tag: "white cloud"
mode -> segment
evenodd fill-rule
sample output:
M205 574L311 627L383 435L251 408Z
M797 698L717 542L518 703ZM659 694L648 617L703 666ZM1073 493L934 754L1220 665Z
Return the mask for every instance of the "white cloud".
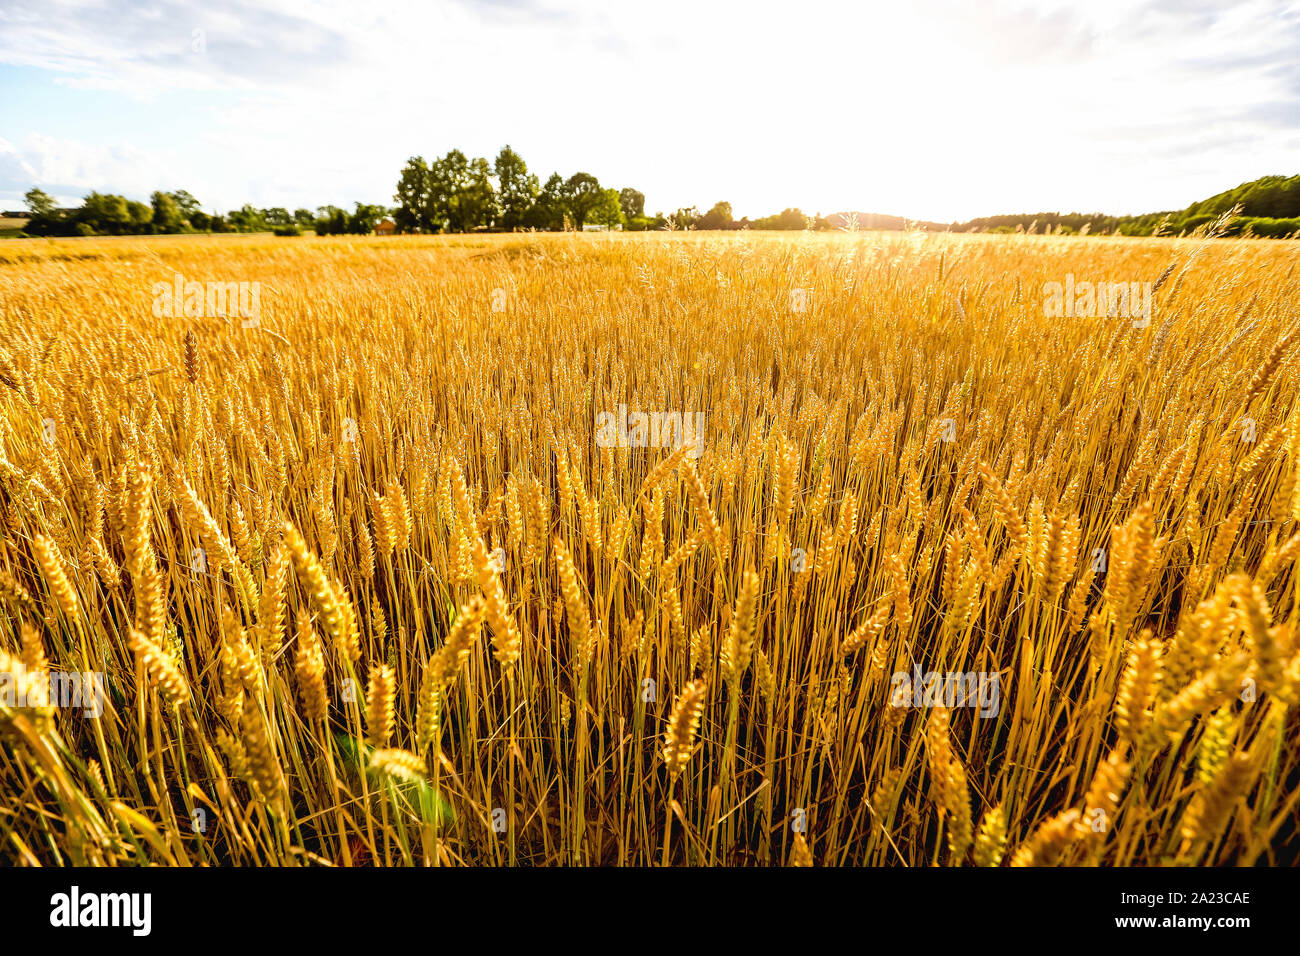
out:
M76 205L92 190L118 192L134 198L146 199L153 190L185 188L192 178L177 178L168 156L122 144L93 144L29 133L18 146L0 139L0 199L6 207L13 205L31 186L38 186L64 205Z
M0 137L0 195L19 186L23 186L22 192L37 180L38 173L14 146L6 140Z
M1300 43L1300 4L1259 0L1236 4L1102 0L1086 7L1050 0L980 5L931 0L908 4L851 5L825 0L741 7L686 0L613 7L595 0L501 0L497 2L183 2L149 5L87 0L50 0L36 8L0 1L0 62L40 68L66 84L146 99L177 89L208 117L203 134L164 159L110 143L22 148L22 156L76 169L79 184L129 191L154 174L222 207L388 201L404 158L459 149L486 156L509 141L541 175L586 169L612 185L642 188L651 210L730 199L738 214L761 215L791 204L822 212L851 208L940 219L1054 208L1124 212L1176 206L1267 172L1291 172L1300 138L1300 73L1291 56ZM126 127L121 143L141 135Z

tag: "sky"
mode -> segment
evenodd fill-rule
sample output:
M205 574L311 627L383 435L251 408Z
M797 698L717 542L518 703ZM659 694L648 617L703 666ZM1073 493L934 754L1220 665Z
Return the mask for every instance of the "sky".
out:
M1174 209L1265 174L1300 174L1300 0L1090 0L1086 2L970 0L831 0L716 2L709 0L368 0L361 2L198 0L135 3L124 0L0 0L0 208L17 208L33 184L71 206L92 189L146 200L154 189L187 189L208 209L391 202L399 171L409 156L436 157L454 148L491 159L508 142L540 177L587 170L606 186L639 188L650 212L729 201L736 216L758 217L795 205L809 213L855 210L946 222L1001 213L1072 211L1125 214Z

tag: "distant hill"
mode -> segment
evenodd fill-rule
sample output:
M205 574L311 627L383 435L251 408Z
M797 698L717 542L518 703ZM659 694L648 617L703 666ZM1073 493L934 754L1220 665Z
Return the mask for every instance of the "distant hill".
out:
M1016 232L1020 231L1076 233L1086 232L1140 236L1184 234L1212 223L1235 206L1241 205L1240 216L1226 228L1225 234L1282 237L1300 233L1300 175L1288 177L1274 175L1260 178L1190 205L1186 209L1123 217L1096 213L1072 213L1046 212L985 217L951 225L953 231Z

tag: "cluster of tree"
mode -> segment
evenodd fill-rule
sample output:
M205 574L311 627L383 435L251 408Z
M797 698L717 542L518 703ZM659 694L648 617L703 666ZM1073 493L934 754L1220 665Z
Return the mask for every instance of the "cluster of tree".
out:
M517 152L507 145L501 149L493 163L481 157L472 159L456 149L430 163L422 157L412 157L403 168L396 187L394 221L399 232L448 232L581 229L585 225L601 225L635 230L662 227L662 217L646 217L643 194L637 190L604 188L593 174L579 171L566 179L554 172L543 184Z
M31 216L22 231L31 236L123 235L195 232L270 232L292 236L311 229L319 235L369 234L383 217L392 214L398 232L447 232L580 229L589 223L628 229L763 230L895 229L913 226L935 230L1151 236L1185 234L1213 222L1234 208L1240 211L1224 230L1225 235L1290 236L1300 235L1300 176L1265 176L1179 210L1124 217L1081 213L1042 213L985 217L954 224L914 223L896 217L854 213L808 216L796 207L756 219L735 219L730 202L719 202L703 213L693 206L647 216L644 195L634 188L606 188L590 173L578 172L565 179L555 172L543 184L508 144L491 163L453 150L431 163L413 156L401 172L393 209L357 202L352 212L330 205L316 209L256 208L247 204L224 215L206 213L188 191L154 192L148 204L112 194L90 193L78 209L58 209L52 197L34 187L25 196Z
M31 216L23 231L32 236L75 236L189 233L253 233L270 231L288 237L310 229L318 235L370 234L380 220L391 214L399 232L446 232L579 229L589 223L632 230L673 229L714 230L818 230L852 228L858 214L807 215L795 207L759 219L735 218L729 202L718 202L703 214L695 207L683 207L670 214L646 214L644 193L632 188L603 188L595 176L581 171L565 179L553 173L543 185L511 147L505 146L491 165L482 159L469 160L456 149L430 165L417 156L404 167L398 186L396 209L357 202L352 213L334 205L292 211L282 207L260 209L247 204L224 215L205 213L189 192L154 192L149 205L112 194L91 193L79 209L58 210L52 197L35 187L25 195ZM903 228L890 217L866 216L858 228ZM1016 217L1002 217L1011 224Z
M195 198L186 191L154 192L147 204L116 195L93 192L85 197L82 206L69 210L57 209L54 199L38 188L33 188L24 195L31 217L22 229L25 234L33 236L75 236L169 234L200 232L223 233L250 233L272 231L279 235L298 235L304 230L313 230L318 234L368 234L389 211L383 206L356 203L354 211L349 213L335 206L319 207L315 213L302 207L291 213L283 207L259 209L247 204L222 216L203 211Z
M1140 236L1185 234L1212 223L1236 207L1241 211L1224 229L1224 235L1252 235L1266 237L1284 237L1300 232L1300 180L1299 176L1266 176L1192 204L1184 209L1123 217L1094 214L1043 213L987 217L953 225L954 230L1001 232L1056 232L1062 234L1098 233Z
M787 208L780 213L755 220L735 219L730 202L719 202L702 214L696 207L679 208L674 213L646 215L644 193L629 187L621 190L603 187L594 175L579 171L566 179L554 172L544 183L530 170L520 154L507 144L492 162L482 157L471 159L457 149L429 163L422 156L412 157L402 170L396 187L394 220L398 232L448 232L580 229L586 225L601 225L631 230L666 229L727 230L733 229L792 230L837 228L832 221L820 216L810 217L797 208Z
M839 230L902 230L913 228L928 230L943 231L949 228L946 224L906 219L902 217L853 212L840 212L824 216L819 213L811 216L796 207L786 208L779 213L752 220L746 218L734 219L730 202L719 202L702 214L694 208L680 209L669 217L674 227L707 230L751 229L756 230L809 230L816 231Z
M93 192L86 196L81 207L71 210L57 209L54 199L38 188L33 188L24 195L31 217L23 228L26 234L35 236L98 235L124 235L184 231L195 217L210 219L199 207L198 201L186 191L153 193L149 205L117 195Z
M35 236L160 234L194 232L267 232L288 236L310 229L318 235L369 234L380 220L391 214L399 232L447 232L580 229L588 223L637 230L666 229L721 230L818 230L852 228L859 214L807 215L796 207L753 220L735 218L730 202L718 202L703 214L695 207L683 207L670 214L646 214L644 193L630 187L619 190L602 187L595 176L581 171L564 180L557 172L542 183L513 148L504 146L492 164L481 158L471 160L456 149L430 164L420 157L410 159L400 175L394 209L357 202L352 213L331 204L317 209L256 208L248 204L222 215L205 213L187 191L153 193L149 205L112 194L91 193L79 209L56 209L53 198L35 187L25 195L31 216L23 232ZM903 228L890 217L868 217L858 228Z
M1260 178L1191 205L1182 214L1187 217L1206 215L1217 216L1240 204L1242 216L1254 218L1294 218L1300 215L1300 175L1288 177L1274 175Z
M644 194L634 188L606 188L590 173L578 172L566 179L554 172L543 184L513 147L505 145L491 163L486 158L470 158L456 149L430 163L420 156L410 158L402 170L396 187L394 221L398 232L448 232L582 229L587 224L636 230L663 229L726 230L736 229L793 230L837 228L823 216L809 217L796 207L752 221L746 218L735 219L730 202L719 202L702 214L696 207L683 207L670 214L646 215Z
M706 212L700 213L696 207L681 208L667 218L672 228L703 230L731 230L746 229L769 230L797 230L830 228L827 220L820 216L808 217L799 208L787 208L780 213L751 221L747 218L735 219L730 202L723 201L715 204Z
M352 213L332 205L319 208L312 227L317 235L365 235L373 232L378 222L389 214L385 207L357 202Z
M674 227L701 230L814 230L819 231L851 228L857 214L836 213L828 217L820 214L809 216L797 207L787 207L779 213L752 220L746 217L734 218L731 203L723 201L717 203L706 212L701 213L694 207L680 209L669 217ZM897 219L898 226L883 226L883 228L903 228L904 219Z

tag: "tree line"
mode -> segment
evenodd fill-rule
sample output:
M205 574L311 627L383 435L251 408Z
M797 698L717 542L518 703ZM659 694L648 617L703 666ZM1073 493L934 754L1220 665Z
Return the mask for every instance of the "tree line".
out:
M293 236L309 229L319 235L369 234L384 217L392 216L396 232L421 233L534 230L539 231L579 230L589 225L630 230L822 230L843 228L846 214L809 216L795 206L758 219L735 218L730 202L720 200L704 212L693 206L647 214L644 193L632 187L607 188L590 172L577 172L566 178L554 172L543 182L512 147L506 144L493 160L470 158L457 148L429 163L421 156L411 157L400 172L392 209L358 202L351 212L333 205L290 211L282 207L259 209L247 204L224 215L205 213L191 193L155 191L147 204L114 194L91 192L77 209L58 209L52 197L35 187L25 195L31 215L22 232L34 236L142 235L196 232L266 232Z
M794 230L834 228L830 220L820 216L809 217L797 208L788 208L779 213L753 220L734 218L731 204L722 200L703 213L695 207L683 207L671 212L646 214L644 193L632 187L615 188L603 186L594 174L579 171L566 178L554 172L544 182L530 170L522 155L506 144L492 161L480 157L472 159L456 148L429 163L421 156L411 157L401 171L394 196L394 220L397 231L421 233L524 230L557 231L593 225L637 231L656 229L781 229Z
M148 204L113 194L93 192L86 196L81 206L71 209L58 208L53 198L37 187L24 194L30 217L22 231L28 236L110 236L193 233L250 233L271 231L279 235L296 235L305 230L315 231L319 235L368 234L389 212L386 207L357 202L351 212L332 205L320 207L314 212L301 207L292 213L282 207L260 209L247 204L224 215L208 213L202 210L197 199L185 190L170 192L154 191Z
M579 171L566 179L554 172L544 183L530 171L522 157L508 145L502 148L493 163L482 157L470 159L457 148L429 163L421 156L411 157L400 173L395 195L394 223L398 232L449 232L580 229L586 225L643 229L663 227L662 216L646 217L642 192L632 188L604 188L593 174Z
M224 215L204 212L191 193L155 191L147 204L114 194L91 192L77 209L57 209L54 199L37 187L25 194L30 216L22 232L31 236L143 235L195 232L271 232L294 236L309 230L319 235L369 234L383 218L391 216L398 232L415 233L581 229L589 224L631 230L693 229L815 230L906 227L907 221L892 217L851 213L809 216L795 206L758 219L735 218L730 202L720 201L702 213L695 207L646 214L644 193L632 187L606 188L589 172L577 172L567 178L553 172L543 183L509 144L491 162L453 150L430 163L412 156L400 173L392 208L357 202L351 211L330 204L316 209L257 208L247 204ZM1223 234L1280 237L1300 234L1300 176L1266 176L1175 211L1129 216L1053 212L985 217L961 223L915 223L921 229L984 232L1051 232L1062 234L1179 235L1207 225L1239 206L1239 213Z
M1063 234L1115 234L1132 236L1181 235L1212 223L1238 206L1240 212L1224 229L1223 235L1251 235L1263 237L1284 237L1300 232L1300 175L1288 177L1273 175L1259 178L1190 205L1184 209L1129 216L1071 213L1041 213L984 217L953 225L955 230L1009 233L1020 231L1051 231Z

